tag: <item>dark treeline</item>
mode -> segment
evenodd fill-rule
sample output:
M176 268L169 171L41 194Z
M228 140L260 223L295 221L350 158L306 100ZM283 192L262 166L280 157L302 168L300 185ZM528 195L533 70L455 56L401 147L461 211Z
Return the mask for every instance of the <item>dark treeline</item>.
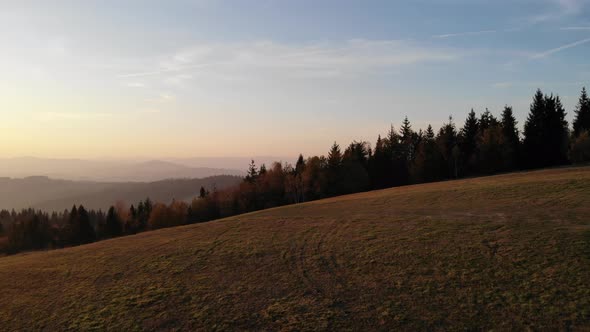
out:
M147 199L129 207L120 203L106 211L88 211L82 206L51 214L30 209L19 212L0 211L0 236L4 235L3 251L10 253L19 251L66 247L161 228L203 222L246 212L374 189L526 169L530 169L586 162L590 161L590 100L583 88L576 107L572 131L565 119L566 112L558 95L547 95L537 90L524 126L524 132L520 133L511 107L505 106L497 118L487 109L479 116L471 109L460 128L451 118L435 133L431 125L424 130L414 130L407 116L397 131L392 125L386 137L378 136L374 149L367 141L353 142L343 148L335 142L326 156L299 157L294 165L276 162L269 166L262 165L258 168L252 160L247 175L239 186L225 190L209 192L202 187L198 196L189 203L174 200L171 204L153 203Z

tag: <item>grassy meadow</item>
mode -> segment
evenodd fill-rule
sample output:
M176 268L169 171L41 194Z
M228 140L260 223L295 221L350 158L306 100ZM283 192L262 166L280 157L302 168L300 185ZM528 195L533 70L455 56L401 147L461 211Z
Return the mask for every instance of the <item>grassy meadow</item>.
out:
M403 187L351 195L257 212L206 223L160 230L61 250L27 253L0 258L0 330L101 330L124 331L151 330L365 330L590 329L590 166L527 172Z

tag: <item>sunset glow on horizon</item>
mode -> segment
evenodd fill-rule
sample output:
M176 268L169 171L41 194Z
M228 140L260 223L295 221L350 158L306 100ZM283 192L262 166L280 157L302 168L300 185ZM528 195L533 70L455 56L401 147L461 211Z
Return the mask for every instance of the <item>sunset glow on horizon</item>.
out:
M587 0L501 1L427 0L409 4L385 1L172 1L164 6L158 1L95 1L73 2L10 1L0 4L0 117L0 157L30 156L60 158L146 158L206 156L287 156L325 154L334 141L344 144L356 139L374 143L378 133L385 134L392 123L396 128L407 114L415 130L431 124L437 129L452 114L459 125L472 107L479 113L488 108L497 116L505 104L512 105L521 127L536 89L560 94L571 121L580 90L590 82L590 6Z

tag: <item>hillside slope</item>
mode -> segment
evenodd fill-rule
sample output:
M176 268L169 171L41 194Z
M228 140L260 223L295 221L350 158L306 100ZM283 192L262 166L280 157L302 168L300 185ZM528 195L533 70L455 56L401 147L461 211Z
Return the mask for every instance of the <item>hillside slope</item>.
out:
M0 258L0 330L146 330L226 330L230 329L271 330L378 330L405 329L409 330L518 329L590 328L590 168L566 168L404 187L347 196L253 213L213 222L156 231L74 248Z

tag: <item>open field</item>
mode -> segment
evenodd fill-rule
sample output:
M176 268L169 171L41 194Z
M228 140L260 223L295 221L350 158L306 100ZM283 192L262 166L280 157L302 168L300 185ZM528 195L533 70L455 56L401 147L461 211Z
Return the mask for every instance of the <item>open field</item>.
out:
M169 330L260 330L388 330L393 329L422 330L590 328L590 167L557 169L403 187L352 195L258 212L207 223L161 230L69 249L24 254L0 258L0 330L101 330L126 331L150 329Z

